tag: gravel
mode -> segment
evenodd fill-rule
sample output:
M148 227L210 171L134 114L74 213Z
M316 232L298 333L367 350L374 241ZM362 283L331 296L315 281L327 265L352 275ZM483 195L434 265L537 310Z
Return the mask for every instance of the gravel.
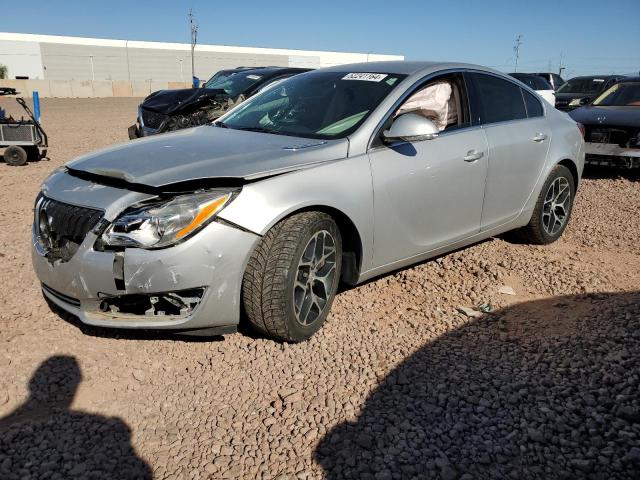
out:
M137 99L43 100L43 121L51 141L50 160L19 168L0 165L0 262L3 291L0 307L0 478L358 478L381 479L418 478L638 478L640 471L640 249L638 242L640 195L638 176L597 172L583 181L569 228L558 243L545 247L521 245L507 237L494 239L340 293L325 327L306 344L278 344L247 332L214 339L192 339L141 332L116 332L83 326L69 316L53 313L43 300L29 262L31 210L40 183L50 171L79 154L126 139L126 128L134 119ZM477 310L489 302L494 311L473 319L455 310L459 306ZM501 293L508 285L517 295Z

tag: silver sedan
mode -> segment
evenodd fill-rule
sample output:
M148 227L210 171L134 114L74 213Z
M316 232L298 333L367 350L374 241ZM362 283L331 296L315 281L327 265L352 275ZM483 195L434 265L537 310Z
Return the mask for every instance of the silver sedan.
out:
M353 284L517 228L522 238L541 245L557 240L567 225L584 164L584 144L579 125L541 100L533 90L501 73L476 65L420 62L383 62L337 66L295 76L257 95L212 124L122 144L78 158L50 175L36 201L33 231L33 263L47 299L89 324L117 328L169 329L187 334L218 334L233 331L242 318L264 334L287 342L309 339L326 320L339 283Z

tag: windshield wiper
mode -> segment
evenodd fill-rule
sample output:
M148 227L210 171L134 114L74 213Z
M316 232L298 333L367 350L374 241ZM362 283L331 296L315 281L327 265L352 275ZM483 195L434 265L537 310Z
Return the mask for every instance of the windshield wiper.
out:
M262 127L230 127L237 130L248 131L263 133L273 134L280 135L284 135L286 134L280 132Z

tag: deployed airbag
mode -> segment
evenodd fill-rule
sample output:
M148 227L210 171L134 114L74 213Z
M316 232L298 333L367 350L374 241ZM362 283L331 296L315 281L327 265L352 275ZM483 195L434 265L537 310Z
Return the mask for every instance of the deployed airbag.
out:
M457 123L457 111L451 84L446 81L437 81L420 90L409 97L407 101L398 109L396 116L411 112L420 114L433 121L440 131L444 130L448 125Z

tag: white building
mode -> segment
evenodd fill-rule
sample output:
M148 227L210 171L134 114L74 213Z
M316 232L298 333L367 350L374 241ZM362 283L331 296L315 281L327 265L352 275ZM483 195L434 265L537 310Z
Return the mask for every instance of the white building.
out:
M74 80L148 82L191 82L191 60L189 44L102 39L0 32L0 63L8 68L8 79L24 77L41 80L66 81ZM403 60L403 56L366 53L352 53L224 46L220 45L197 45L195 58L196 76L206 80L218 70L240 66L289 66L315 68L346 63L387 60Z

